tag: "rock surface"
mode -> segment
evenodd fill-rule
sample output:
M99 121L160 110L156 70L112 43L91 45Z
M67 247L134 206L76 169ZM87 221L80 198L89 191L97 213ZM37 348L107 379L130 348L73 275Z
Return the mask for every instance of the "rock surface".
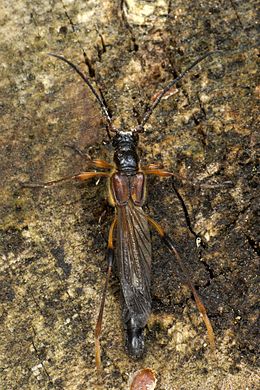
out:
M0 225L1 275L0 388L6 390L71 389L126 389L131 373L148 366L156 372L158 390L229 389L257 389L258 377L257 364L258 342L257 335L257 272L258 268L257 223L257 100L260 91L257 83L256 6L254 1L131 1L44 1L38 2L7 2L1 6L1 131L0 135L1 163ZM140 152L143 163L157 162L188 181L148 178L147 213L159 221L176 242L182 258L189 267L194 283L206 306L216 333L217 349L215 358L210 355L204 328L190 293L182 282L182 276L174 261L158 238L153 233L153 311L146 334L147 354L142 361L134 362L125 354L119 301L120 297L116 275L112 279L107 300L101 344L104 372L97 376L94 359L94 330L106 268L104 257L108 230L114 214L106 207L106 182L69 183L48 190L20 189L19 182L46 181L83 171L86 162L64 144L75 143L92 157L110 160L112 156L99 106L79 77L63 63L49 56L49 52L62 54L80 66L93 82L97 82L117 125L121 123L126 129L134 126L158 91L202 54L217 49L224 51L205 60L171 91L152 115L141 138Z

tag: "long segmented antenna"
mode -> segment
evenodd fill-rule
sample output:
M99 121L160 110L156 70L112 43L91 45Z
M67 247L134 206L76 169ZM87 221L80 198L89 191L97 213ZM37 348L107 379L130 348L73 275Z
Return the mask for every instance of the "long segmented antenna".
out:
M111 116L110 116L106 105L103 99L99 95L90 82L87 77L83 74L79 68L70 61L64 57L63 56L52 53L48 53L49 55L57 58L63 61L68 64L71 68L73 68L84 81L88 86L96 98L103 112L107 122L108 128L110 131L114 132L118 131L113 127L112 123L112 119Z
M134 130L134 132L142 132L144 126L147 122L154 110L160 102L163 97L167 92L169 90L173 87L172 86L179 82L185 75L199 63L205 59L206 58L216 53L221 52L220 50L216 50L216 51L209 52L200 57L195 61L187 68L176 78L173 80L163 89L154 102L147 110L145 113L141 122Z

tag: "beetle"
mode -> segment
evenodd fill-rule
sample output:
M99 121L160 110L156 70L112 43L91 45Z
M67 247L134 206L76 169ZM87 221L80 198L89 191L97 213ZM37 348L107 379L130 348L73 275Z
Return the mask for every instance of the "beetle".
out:
M95 355L97 368L101 368L101 356L100 339L106 295L114 261L116 262L120 283L122 299L122 314L124 326L126 333L126 347L129 355L135 359L142 358L145 349L144 336L144 330L151 312L151 269L152 253L149 224L155 229L177 261L186 278L186 282L193 294L196 304L205 324L211 349L215 350L215 341L214 332L203 303L192 283L188 271L174 245L172 240L158 223L143 211L146 193L146 176L151 175L162 177L177 176L153 163L143 168L139 162L138 149L139 134L143 133L145 125L165 94L199 63L206 58L219 51L213 51L202 55L178 76L163 88L152 104L146 111L138 125L134 128L126 131L115 127L103 97L96 91L89 80L78 67L65 57L52 53L50 55L68 64L85 82L97 100L107 124L107 133L114 149L113 163L98 159L90 160L89 165L93 166L95 170L74 175L43 183L25 183L24 187L42 187L47 188L70 180L83 181L91 179L104 177L109 180L109 199L115 210L115 215L109 231L107 252L106 256L108 265L105 283L95 330ZM116 248L113 242L116 235ZM75 148L82 155L81 149Z

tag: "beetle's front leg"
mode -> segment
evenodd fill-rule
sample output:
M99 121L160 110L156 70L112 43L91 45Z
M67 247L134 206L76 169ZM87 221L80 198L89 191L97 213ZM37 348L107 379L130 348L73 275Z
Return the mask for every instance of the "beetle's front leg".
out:
M70 148L80 155L82 157L86 159L87 161L88 166L92 166L96 168L108 169L112 169L113 167L113 165L104 160L98 159L96 159L92 160L90 156L78 147L77 145L73 144L65 144L65 146Z
M55 180L42 183L29 183L31 182L25 183L21 183L22 188L46 188L55 186L61 184L61 183L73 180L79 181L83 181L88 180L95 177L109 177L110 175L109 173L105 172L81 172L81 173L74 175L68 176Z

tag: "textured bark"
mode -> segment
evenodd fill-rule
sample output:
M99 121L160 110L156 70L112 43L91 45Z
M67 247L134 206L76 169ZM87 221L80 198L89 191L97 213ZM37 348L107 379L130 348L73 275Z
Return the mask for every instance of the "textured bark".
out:
M1 273L0 387L4 389L126 389L129 375L139 369L150 366L157 374L158 382L156 389L251 389L257 388L257 269L257 182L256 178L257 110L257 93L256 4L252 1L90 1L38 1L7 2L1 5L1 173L2 186L0 215ZM76 173L84 169L84 160L63 145L74 142L93 157L111 160L112 150L107 141L104 123L98 105L78 76L65 65L47 54L51 52L64 55L80 66L100 87L117 125L131 128L159 90L203 53L216 49L222 49L224 54L218 54L206 60L193 70L154 112L141 139L141 155L143 162L157 162L198 185L155 179L149 180L148 213L159 220L178 245L181 256L190 269L194 283L205 303L216 333L217 351L215 360L209 352L204 328L190 293L182 283L182 275L157 237L153 236L153 311L147 331L147 355L142 361L134 362L125 354L119 301L118 282L114 276L108 294L102 339L104 373L99 378L95 370L93 334L106 267L104 257L108 227L112 217L111 209L99 224L100 215L106 210L106 183L92 181L85 184L70 183L48 190L20 190L20 181L44 181ZM227 181L233 185L217 186Z

